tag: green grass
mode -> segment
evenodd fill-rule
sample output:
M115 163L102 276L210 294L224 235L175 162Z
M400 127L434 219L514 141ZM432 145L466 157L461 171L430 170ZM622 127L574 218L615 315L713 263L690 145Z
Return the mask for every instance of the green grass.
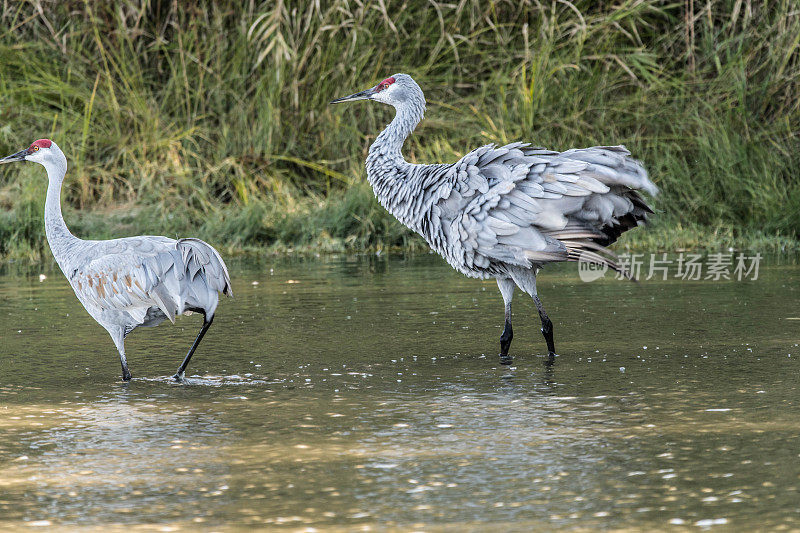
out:
M90 239L144 233L201 237L224 250L303 249L327 250L425 247L376 203L364 178L363 161L370 143L392 114L379 104L326 105L329 99L363 89L393 72L410 72L424 89L429 102L427 118L406 145L406 158L416 162L447 162L484 143L524 140L553 148L623 143L646 164L662 193L654 202L659 216L650 230L630 232L619 246L655 249L740 247L796 250L800 241L800 14L793 0L775 0L768 8L743 0L695 2L695 13L686 13L683 2L625 0L615 3L577 2L353 2L202 2L45 0L2 4L0 17L0 150L11 154L41 136L55 139L71 160L64 194L66 218L75 233ZM37 260L48 256L41 220L45 182L43 169L30 165L0 166L0 256Z

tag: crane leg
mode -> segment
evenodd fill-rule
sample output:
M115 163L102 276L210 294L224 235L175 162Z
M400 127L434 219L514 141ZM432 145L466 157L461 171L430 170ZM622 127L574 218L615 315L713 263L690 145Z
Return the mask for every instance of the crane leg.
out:
M179 382L183 381L186 368L193 354L213 321L213 314L209 317L204 312L204 322L202 327L189 351L177 371L173 378L174 380Z
M120 328L118 331L114 330L108 330L119 352L122 371L122 380L126 382L131 380L131 374L128 368L124 344L125 335L124 330Z
M550 359L554 358L556 356L555 352L553 336L553 326L540 300L535 293L533 297L535 304L538 310L542 325L542 333L546 341L548 349L548 355Z
M500 338L500 363L504 365L510 365L514 359L508 354L513 337L513 330L511 322L511 318L512 314L511 305L513 297L513 293L516 286L513 280L507 278L505 279L498 278L497 283L503 297L505 308L505 316L504 328Z
M123 381L131 381L132 377L128 367L125 353L123 348L120 352L120 359L122 371L122 377Z

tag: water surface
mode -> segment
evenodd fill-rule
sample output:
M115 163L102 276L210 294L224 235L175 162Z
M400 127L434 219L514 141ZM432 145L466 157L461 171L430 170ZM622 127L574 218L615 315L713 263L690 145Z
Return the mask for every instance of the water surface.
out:
M512 368L498 365L497 354L503 303L493 281L470 280L455 273L434 255L410 257L273 258L232 263L236 299L223 301L213 325L188 368L189 383L177 386L169 381L201 324L197 316L131 334L126 345L134 381L124 385L112 341L80 306L59 272L33 270L4 267L0 286L0 530L60 528L229 531L255 528L297 530L410 530L709 529L800 529L800 414L798 410L800 342L799 267L786 259L762 268L760 280L747 282L613 281L581 282L572 266L546 269L539 277L539 290L554 324L558 358L547 366L535 307L522 293L516 293Z

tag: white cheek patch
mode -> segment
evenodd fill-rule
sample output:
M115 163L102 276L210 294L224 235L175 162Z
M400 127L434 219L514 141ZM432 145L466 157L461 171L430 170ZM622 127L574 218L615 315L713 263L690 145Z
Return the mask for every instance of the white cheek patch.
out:
M375 99L384 102L388 102L392 100L392 96L394 85L390 85L389 87L381 91L376 94Z

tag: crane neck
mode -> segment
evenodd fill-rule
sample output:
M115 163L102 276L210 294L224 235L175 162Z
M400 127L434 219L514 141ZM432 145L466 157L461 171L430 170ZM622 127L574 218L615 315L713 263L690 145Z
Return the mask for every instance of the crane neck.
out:
M66 157L62 156L49 159L42 163L47 172L49 181L45 205L45 229L46 237L52 252L58 263L63 268L62 261L68 256L69 244L79 240L71 234L63 218L61 208L61 190L67 167Z
M378 136L370 148L368 161L372 160L391 161L405 163L402 153L402 147L405 141L424 117L425 107L424 97L397 104L395 117Z
M366 163L367 177L380 203L403 223L411 228L411 213L407 205L418 191L410 190L416 188L414 181L409 179L413 173L413 165L407 162L402 155L402 148L405 140L413 131L424 116L425 106L424 96L420 92L419 96L395 105L396 115L390 123L378 136L370 148Z

